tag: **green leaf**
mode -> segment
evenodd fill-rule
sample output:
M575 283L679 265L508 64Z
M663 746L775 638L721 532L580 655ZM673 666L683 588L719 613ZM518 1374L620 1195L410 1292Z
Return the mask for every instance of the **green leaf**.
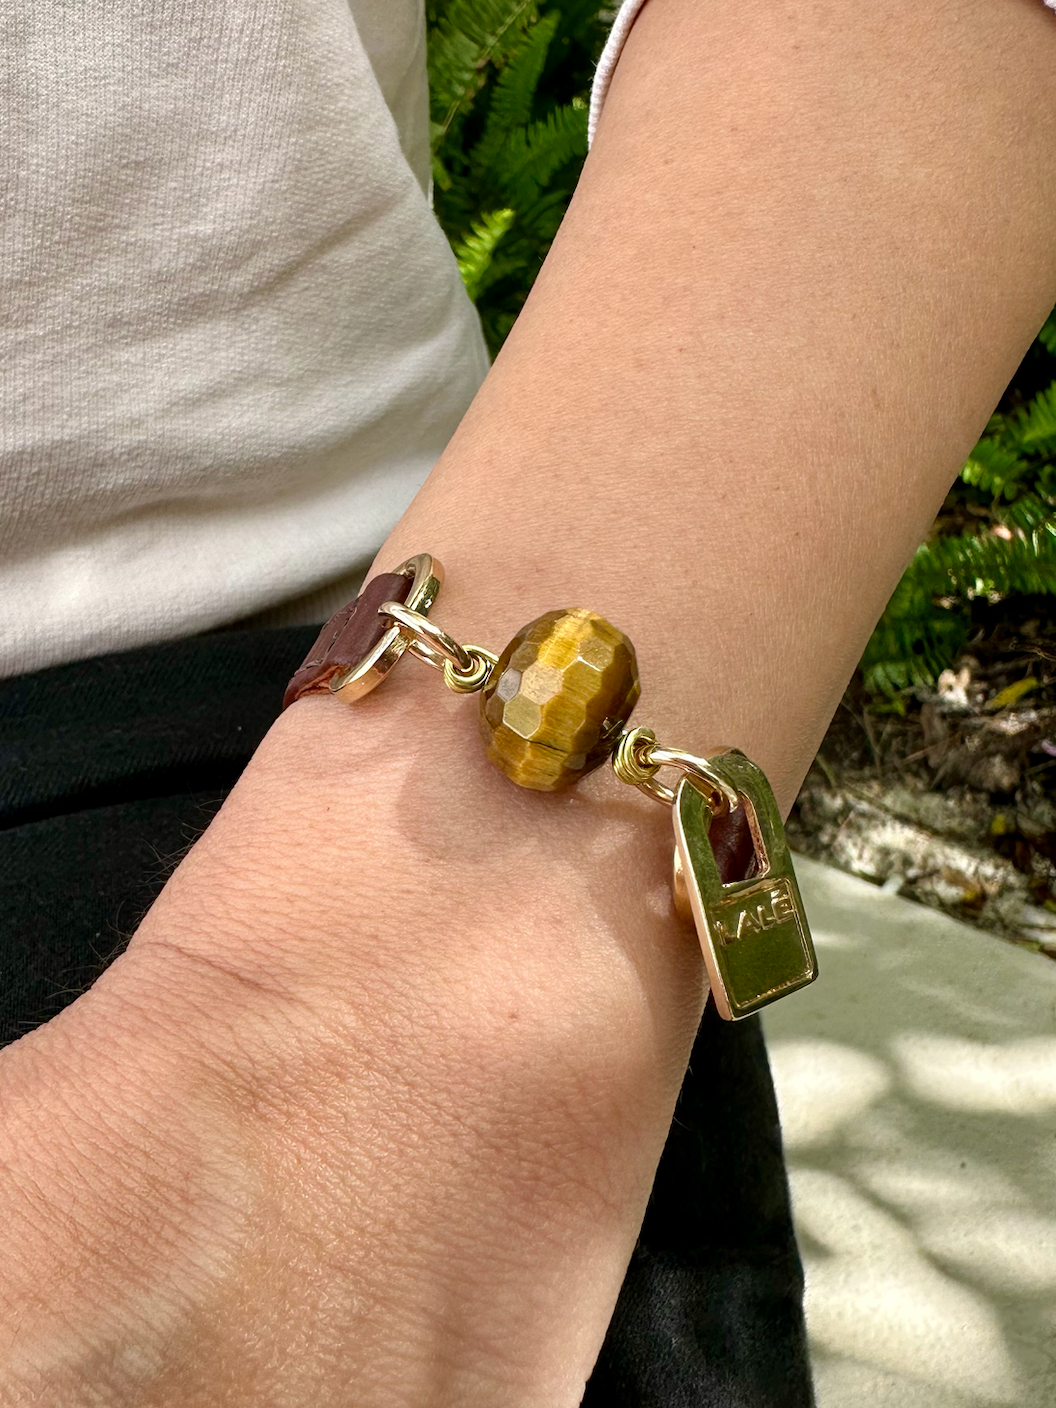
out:
M1019 448L1037 453L1056 453L1056 381L1038 393L1024 408L1010 418L1012 432Z
M1054 511L1053 505L1049 499L1033 492L1023 491L1011 503L998 505L995 509L994 516L996 521L1017 531L1021 536L1026 537L1045 527L1052 520Z
M505 208L485 214L474 223L470 233L453 248L465 286L470 297L475 301L482 290L492 265L496 248L510 229L515 219L515 211L511 208Z
M433 144L434 152L443 141L458 114L467 112L488 78L487 66L502 59L515 49L524 30L536 16L535 0L449 0L430 31L428 55Z
M432 179L435 187L444 192L450 191L453 185L453 180L444 165L438 154L434 153L431 160L432 174Z
M907 689L933 683L939 673L953 661L967 640L967 612L962 608L946 609L936 606L930 597L917 598L892 601L873 634L864 652L860 668L866 688L872 693L890 698Z
M1004 538L993 533L963 534L938 537L920 547L894 593L866 648L861 664L864 684L874 694L890 696L913 686L933 684L941 670L951 665L967 639L968 603L975 597L999 598L1010 595L1056 595L1056 522L1051 514L1030 533Z
M1022 678L1010 684L987 700L984 706L985 711L993 713L1013 705L1038 686L1038 680L1035 676L1031 675Z
M552 112L543 120L511 133L504 150L504 161L499 183L507 199L515 205L524 206L534 201L553 176L564 166L582 161L587 149L587 113L568 105Z
M999 438L984 436L977 444L961 472L963 482L981 489L997 498L1014 485L1026 468L1026 461Z
M598 0L479 0L426 0L431 91L431 133L434 146L433 202L436 216L465 267L490 350L496 353L524 303L571 198L586 150L585 123L590 84L607 30ZM489 219L501 208L516 211L516 218L500 238L485 269L486 250L479 245L495 233Z
M559 23L560 15L556 12L542 18L527 30L522 44L512 55L495 82L483 134L471 152L471 160L480 173L486 175L494 169L512 135L529 123L549 47Z

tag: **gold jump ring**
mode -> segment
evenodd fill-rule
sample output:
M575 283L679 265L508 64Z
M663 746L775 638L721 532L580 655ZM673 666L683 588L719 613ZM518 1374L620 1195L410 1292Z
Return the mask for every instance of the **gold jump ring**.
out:
M652 779L658 770L658 765L647 762L643 754L647 746L656 742L655 732L647 727L636 727L621 733L611 759L613 769L620 781L641 788Z
M459 674L467 675L475 669L474 660L462 646L426 616L395 601L381 603L378 609L379 614L389 617L398 625L402 634L409 638L408 648L417 656L436 668L443 669L445 662L449 662Z
M673 805L676 791L657 780L655 775L661 767L674 767L684 776L688 776L706 784L713 813L736 808L741 804L736 790L712 769L707 760L682 750L659 746L651 729L637 728L622 734L611 759L618 779L634 786L666 805Z
M484 648L467 643L463 648L473 661L473 668L469 673L459 672L450 661L445 661L443 668L445 684L454 692L461 694L475 693L485 687L498 660L498 655Z

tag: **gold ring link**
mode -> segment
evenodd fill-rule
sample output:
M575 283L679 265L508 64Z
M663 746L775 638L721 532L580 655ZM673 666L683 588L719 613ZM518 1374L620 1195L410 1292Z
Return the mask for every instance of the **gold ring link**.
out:
M646 747L656 743L655 731L646 727L636 727L621 733L610 761L616 776L624 783L641 788L654 777L659 768L658 764L648 763L643 755Z
M331 678L328 686L330 693L351 704L376 688L409 647L410 642L394 622L361 659L337 671ZM410 584L405 606L423 616L427 615L437 598L444 579L444 571L441 563L429 554L418 554L409 558L395 569L395 574L409 578Z
M668 766L676 767L684 775L705 783L710 791L709 803L714 814L728 809L735 810L740 806L740 799L736 789L711 766L708 760L681 750L652 745L648 756L661 767ZM674 794L672 790L670 802L674 802Z
M381 603L378 612L394 621L404 636L408 637L408 649L419 658L436 668L444 670L448 663L462 676L470 676L479 666L466 649L427 617L395 601Z
M675 802L675 791L657 779L656 774L662 767L675 767L681 774L706 784L709 805L714 814L729 809L735 809L741 804L736 790L710 766L708 760L679 749L664 747L656 742L655 733L648 728L640 727L621 734L612 757L612 766L619 780L638 788L655 799L669 806Z
M466 694L477 692L485 687L498 660L498 655L481 647L466 643L463 648L473 661L473 669L467 673L459 671L451 661L445 661L443 668L445 685L455 693Z

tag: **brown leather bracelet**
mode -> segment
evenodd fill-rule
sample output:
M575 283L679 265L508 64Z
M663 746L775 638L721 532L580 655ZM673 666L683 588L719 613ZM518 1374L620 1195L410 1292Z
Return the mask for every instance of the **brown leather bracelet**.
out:
M628 638L604 618L584 608L549 611L524 627L498 656L480 646L459 643L428 618L445 577L441 565L428 554L421 554L368 581L357 598L332 616L285 690L284 708L308 694L328 692L351 703L376 687L407 651L443 671L446 684L457 693L480 693L480 730L490 760L513 781L532 790L560 791L608 760L617 777L672 807L675 838L674 888L676 910L695 922L718 1011L728 1019L737 1019L815 980L817 964L777 805L763 772L735 748L700 756L660 745L651 729L626 727L640 693L635 650ZM680 778L673 789L659 782L658 773L673 768Z

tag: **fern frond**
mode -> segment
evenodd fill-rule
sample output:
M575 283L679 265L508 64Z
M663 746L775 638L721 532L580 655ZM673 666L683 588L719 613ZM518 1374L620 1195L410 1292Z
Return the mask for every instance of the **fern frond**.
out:
M454 183L452 178L438 152L434 149L431 160L431 173L434 186L444 192L450 191Z
M1053 504L1048 498L1032 492L1025 492L1018 495L1009 503L1000 505L995 511L994 516L999 523L1015 530L1024 538L1028 538L1036 532L1045 530L1052 523L1055 511Z
M1038 334L1038 339L1051 355L1056 356L1056 309L1054 309Z
M962 470L960 476L963 482L992 495L995 499L1008 492L1018 480L1026 468L1026 461L998 437L984 436L977 444Z
M955 596L968 600L978 597L1001 597L1013 594L1056 594L1056 526L1051 517L1031 533L1006 538L990 533L955 535L938 538L920 548L909 569L917 584L934 596Z
M500 174L500 184L508 201L514 205L527 206L538 198L539 193L562 167L584 159L587 148L587 112L570 104L553 111L544 119L512 133L505 147L503 168Z
M426 0L429 47L434 211L451 244L462 252L489 348L496 353L521 308L552 241L576 183L585 150L585 118L590 85L611 18L597 0ZM517 212L486 269L474 274L472 241L480 239L488 217L501 208Z
M492 176L499 158L511 135L526 126L531 118L537 90L549 48L560 21L560 13L554 12L543 17L528 29L519 48L513 52L494 85L484 130L478 143L471 150L470 158L478 172L486 179Z
M967 639L967 603L977 597L1002 597L1014 594L1056 596L1056 526L1051 511L1038 500L1043 519L1010 539L991 534L940 536L921 546L904 574L866 648L860 666L866 687L871 693L893 696L907 688L933 683L941 670L951 665Z
M1007 423L1016 445L1021 451L1042 454L1056 453L1056 380L1041 391L1023 408L1008 418Z
M505 208L482 215L479 220L473 223L470 233L453 248L463 281L470 298L476 300L483 288L493 264L495 250L514 222L516 214L512 208Z
M504 57L516 47L525 29L536 17L536 0L450 0L431 29L429 47L429 73L432 122L432 143L434 151L441 145L457 115L466 112L487 80L488 65Z
M893 696L906 689L931 683L956 657L967 640L967 614L963 607L944 608L936 604L931 596L911 580L904 578L869 641L860 665L865 685L870 693Z

